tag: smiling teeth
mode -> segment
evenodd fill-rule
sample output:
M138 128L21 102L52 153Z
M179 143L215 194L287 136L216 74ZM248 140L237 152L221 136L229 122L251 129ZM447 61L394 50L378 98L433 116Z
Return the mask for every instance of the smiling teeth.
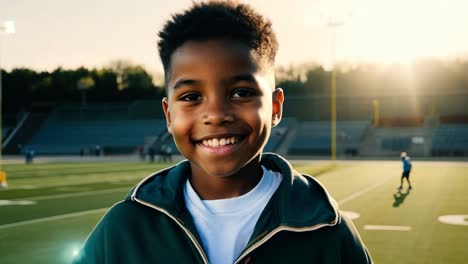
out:
M229 144L233 144L237 142L239 140L235 137L231 137L229 138L219 138L221 139L216 138L205 140L202 141L202 144L206 146L215 147L224 146Z

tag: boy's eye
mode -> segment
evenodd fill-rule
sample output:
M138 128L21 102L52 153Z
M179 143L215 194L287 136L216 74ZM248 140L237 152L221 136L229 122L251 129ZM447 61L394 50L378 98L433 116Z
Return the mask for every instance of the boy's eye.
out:
M238 89L234 90L232 97L235 98L241 98L255 96L256 94L252 89L244 88L240 88L242 89Z
M182 95L179 99L179 100L184 101L197 101L201 100L201 95L197 93L189 93Z

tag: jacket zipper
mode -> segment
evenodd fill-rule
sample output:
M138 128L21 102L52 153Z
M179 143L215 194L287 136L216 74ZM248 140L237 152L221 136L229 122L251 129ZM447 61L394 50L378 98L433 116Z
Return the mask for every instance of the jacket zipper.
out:
M265 236L262 239L255 243L241 254L236 260L233 264L238 264L240 260L241 260L256 249L266 242L272 237L276 234L281 231L302 232L313 231L326 226L332 226L336 224L336 220L335 220L329 224L322 224L311 226L312 227L297 228L285 226L280 226L275 229Z
M241 254L236 260L233 264L238 264L240 260L241 260L256 249L269 240L273 236L281 231L300 232L314 231L323 227L328 226L333 226L337 224L340 220L338 210L337 212L337 207L333 206L337 202L333 200L329 200L330 203L335 213L335 219L329 223L318 224L308 227L297 228L293 227L285 226L280 226L276 228L266 235L260 240L256 242ZM328 198L330 196L326 193Z
M201 245L199 243L195 237L178 219L168 212L162 208L146 202L135 197L133 197L133 200L141 204L145 205L163 213L169 217L177 223L182 229L190 239L197 249L205 264L209 264L208 258L206 256Z
M339 215L335 206L332 205L337 204L334 200L331 201L329 200L335 212L336 217L331 223L327 224L320 224L309 227L300 228L296 228L287 226L280 226L276 228L260 240L255 243L251 246L239 256L233 264L237 264L245 257L263 244L276 234L281 231L302 232L313 231L326 226L332 226L336 225L339 220ZM203 249L194 236L178 219L162 208L146 202L137 198L136 197L136 192L141 185L148 179L154 176L154 174L149 176L139 183L134 190L131 196L132 200L133 200L163 213L175 221L184 231L190 239L197 249L205 264L209 264L208 258L204 252ZM326 193L327 197L329 197L328 192L324 189ZM177 164L172 167L174 167L183 162L182 161ZM155 174L157 174L164 170L161 170ZM316 182L320 185L322 184Z

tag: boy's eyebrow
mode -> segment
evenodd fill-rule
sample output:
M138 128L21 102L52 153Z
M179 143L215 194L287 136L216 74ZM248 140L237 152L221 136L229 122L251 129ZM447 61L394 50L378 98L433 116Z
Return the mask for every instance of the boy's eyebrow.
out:
M236 75L231 78L230 77L230 81L235 82L245 81L254 83L258 83L257 82L253 74L247 73L243 73L245 74L240 74Z
M257 83L257 82L253 74L247 73L243 73L245 74L241 74L235 75L228 79L227 82L232 83L240 82L243 81L253 83ZM172 89L176 90L178 88L184 85L194 85L198 83L199 83L199 81L192 79L181 79L177 81L173 85Z
M176 81L173 86L172 89L174 89L174 90L180 87L180 86L187 85L193 85L197 83L197 81L192 79L182 79L177 81Z

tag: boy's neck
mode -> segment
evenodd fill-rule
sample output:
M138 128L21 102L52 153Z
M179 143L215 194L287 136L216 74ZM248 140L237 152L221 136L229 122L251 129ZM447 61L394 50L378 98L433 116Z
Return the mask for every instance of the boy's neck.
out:
M263 169L258 161L253 161L232 175L223 177L215 176L206 174L196 173L195 172L192 166L192 175L190 178L190 182L193 188L202 200L214 200L231 198L240 196L246 194L255 187L263 176Z

